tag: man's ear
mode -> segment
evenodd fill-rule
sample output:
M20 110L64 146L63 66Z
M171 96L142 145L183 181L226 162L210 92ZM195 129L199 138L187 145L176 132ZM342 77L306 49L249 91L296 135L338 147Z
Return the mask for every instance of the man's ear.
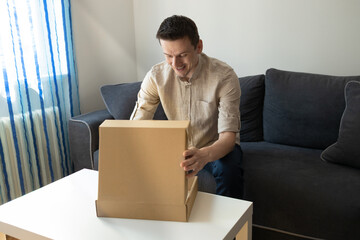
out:
M198 43L196 48L196 52L199 54L202 53L203 49L203 43L201 39L200 39Z

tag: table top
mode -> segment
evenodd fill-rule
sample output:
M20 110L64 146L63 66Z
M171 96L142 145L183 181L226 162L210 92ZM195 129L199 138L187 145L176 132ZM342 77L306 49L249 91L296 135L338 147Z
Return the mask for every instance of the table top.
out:
M145 220L113 218L100 218L96 216L95 202L98 190L98 171L84 169L0 206L0 231L11 236L22 239L150 239L233 239L246 221L251 220L253 211L251 202L221 196L200 192L197 196L188 222L180 222Z

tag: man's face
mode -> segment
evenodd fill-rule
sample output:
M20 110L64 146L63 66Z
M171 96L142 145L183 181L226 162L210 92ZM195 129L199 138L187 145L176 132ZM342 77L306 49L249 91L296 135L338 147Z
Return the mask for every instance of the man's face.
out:
M176 40L160 40L160 43L167 62L181 79L187 82L192 76L198 63L198 58L199 60L198 54L202 53L202 42L200 39L196 48L192 45L188 37L184 37L184 38Z

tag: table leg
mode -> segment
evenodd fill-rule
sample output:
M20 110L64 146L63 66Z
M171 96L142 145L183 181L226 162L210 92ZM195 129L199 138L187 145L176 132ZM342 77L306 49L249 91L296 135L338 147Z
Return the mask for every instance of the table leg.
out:
M243 226L236 236L236 240L246 240L250 239L248 237L248 225L249 227L248 220Z
M250 217L247 223L247 238L248 240L252 240L252 217Z

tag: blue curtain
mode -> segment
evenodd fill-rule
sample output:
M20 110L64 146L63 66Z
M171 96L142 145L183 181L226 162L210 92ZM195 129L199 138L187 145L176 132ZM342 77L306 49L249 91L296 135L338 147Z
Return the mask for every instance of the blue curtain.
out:
M80 113L78 90L74 59L73 48L70 1L66 0L0 0L0 67L2 71L0 75L0 204L29 192L67 175L73 172L69 156L68 128L67 124L69 118Z

